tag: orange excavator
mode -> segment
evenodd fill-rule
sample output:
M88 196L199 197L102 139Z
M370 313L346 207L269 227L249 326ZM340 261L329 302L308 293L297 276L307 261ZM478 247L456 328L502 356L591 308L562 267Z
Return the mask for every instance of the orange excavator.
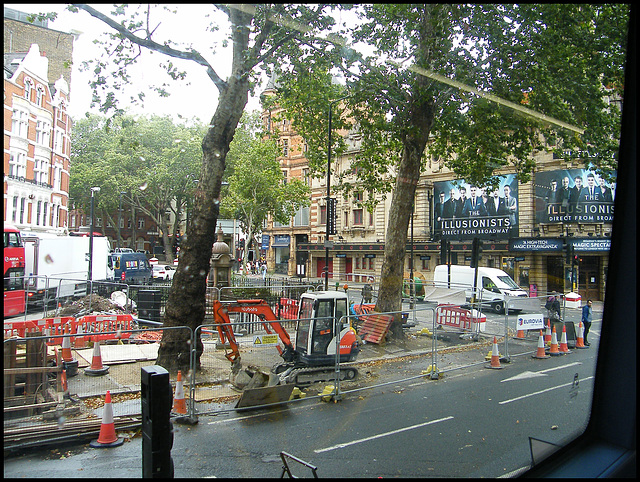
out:
M357 369L352 366L342 366L336 371L336 358L342 363L355 361L359 350L356 333L347 319L349 305L347 294L336 291L303 292L300 299L296 324L295 344L267 303L263 300L214 301L213 308L214 319L221 342L229 344L230 351L224 355L232 364L232 376L229 381L237 387L245 389L281 385L302 386L317 382L335 380L337 371L341 380L352 380L358 375ZM236 375L242 371L240 350L234 334L229 316L230 313L246 313L256 315L261 321L268 334L277 334L284 347L276 346L283 360L272 367L268 379L248 384L242 387L235 383ZM253 379L257 379L255 366L244 370Z

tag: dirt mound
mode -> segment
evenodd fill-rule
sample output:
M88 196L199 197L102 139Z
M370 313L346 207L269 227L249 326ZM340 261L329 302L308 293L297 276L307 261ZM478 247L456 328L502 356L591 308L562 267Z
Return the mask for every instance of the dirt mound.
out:
M92 295L88 295L62 307L57 315L62 316L75 316L79 314L88 314L92 312L106 312L116 314L125 314L126 312L123 308L113 302L109 299L94 294Z

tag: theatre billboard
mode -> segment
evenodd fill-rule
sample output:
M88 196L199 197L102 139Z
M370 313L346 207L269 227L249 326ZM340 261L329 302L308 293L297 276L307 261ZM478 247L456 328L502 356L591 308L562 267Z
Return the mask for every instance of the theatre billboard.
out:
M462 180L442 181L434 182L435 199L433 216L436 239L451 239L456 240L477 238L500 240L518 236L518 220L519 216L518 193L518 184L514 175L503 176L498 188L492 190L488 188L479 188Z
M610 183L590 170L582 169L572 169L541 172L535 174L535 206L537 223L612 223L614 212L615 183Z

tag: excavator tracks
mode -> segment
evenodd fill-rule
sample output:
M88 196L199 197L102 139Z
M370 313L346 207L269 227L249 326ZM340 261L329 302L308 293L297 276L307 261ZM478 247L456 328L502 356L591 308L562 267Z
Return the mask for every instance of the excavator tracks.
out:
M315 368L297 368L292 370L281 378L281 383L293 383L297 386L304 386L320 382L334 381L336 378L335 367L319 367ZM356 367L341 367L339 373L340 381L349 381L355 379L358 374Z

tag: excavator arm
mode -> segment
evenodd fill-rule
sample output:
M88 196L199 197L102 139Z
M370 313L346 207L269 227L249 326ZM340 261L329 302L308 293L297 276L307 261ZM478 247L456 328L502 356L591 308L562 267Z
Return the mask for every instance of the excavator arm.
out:
M288 333L280 323L270 307L264 300L258 299L253 300L240 300L228 302L213 300L213 315L217 330L222 343L228 342L231 351L225 354L226 358L233 363L239 361L240 357L239 347L233 331L228 313L245 313L257 315L261 320L266 331L270 334L274 332L278 335L285 347L284 351L278 346L279 354L285 358L287 353L293 353L294 348Z

